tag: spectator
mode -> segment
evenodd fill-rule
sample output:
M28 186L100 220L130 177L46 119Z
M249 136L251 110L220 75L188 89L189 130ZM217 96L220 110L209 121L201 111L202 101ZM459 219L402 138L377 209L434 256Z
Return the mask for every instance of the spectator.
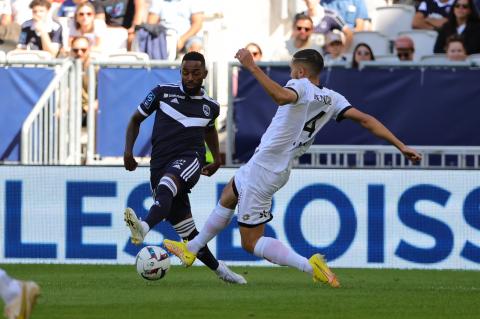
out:
M410 37L406 36L399 36L395 41L395 49L398 57L400 61L413 61L415 49L413 40Z
M346 51L350 48L353 38L353 32L346 23L340 15L333 10L327 9L320 5L319 0L304 0L307 7L305 14L312 18L314 26L314 32L320 34L324 36L329 32L335 29L339 30L343 32L345 36L345 45L344 47Z
M128 42L127 46L129 51L135 35L135 27L140 25L143 21L145 2L144 0L94 0L96 18L102 20L110 27L117 27L125 28L128 32Z
M343 62L347 61L346 57L342 53L344 50L344 42L345 44L344 36L342 32L338 30L333 30L327 34L326 39L326 53L324 58L326 63L339 62Z
M11 4L10 0L0 0L0 50L9 51L15 49L20 33L20 25L19 25L13 21L12 10Z
M77 8L77 6L92 1L86 0L65 0L58 9L57 14L58 17L63 17L74 18L75 16L75 12Z
M480 21L478 13L472 0L454 0L453 9L449 14L447 23L443 25L439 32L435 45L434 50L435 53L444 53L446 46L446 39L453 35L460 35L463 39L467 54L480 53Z
M451 9L454 0L422 0L416 8L416 12L411 26L415 29L437 30L443 26L447 21L447 17Z
M257 62L262 60L263 54L261 47L256 43L252 42L249 42L245 47L252 55L254 61Z
M322 6L326 8L334 11L338 13L343 19L347 24L349 28L355 31L365 31L370 30L370 19L366 5L364 0L321 0Z
M168 60L172 61L178 58L179 53L186 50L187 47L191 48L193 44L198 48L203 46L203 39L197 35L203 26L204 16L203 8L201 2L197 0L153 0L147 19L147 23L152 24L156 24L160 23L167 28L167 44Z
M359 43L355 48L353 52L352 59L352 68L357 69L359 68L359 65L360 61L374 61L375 59L373 52L369 45L365 43Z
M49 52L54 57L56 57L60 49L62 41L62 29L59 23L52 20L48 13L51 6L51 3L47 0L33 0L30 5L32 12L32 19L23 23L19 39L18 49L22 49L41 50Z
M95 9L92 3L86 2L77 6L75 13L74 18L69 20L69 43L76 37L83 36L89 40L91 49L101 51L102 38L106 37L106 32L107 30L105 22L103 20L95 19Z
M311 18L303 13L300 13L295 15L292 27L292 32L290 38L284 42L282 46L275 50L272 56L272 60L281 61L290 61L292 56L299 50L308 49L314 49L320 52L322 51L321 46L313 41L311 37L313 32L313 22Z
M457 35L452 35L447 39L446 52L448 60L453 61L465 61L467 58L467 53L463 40L463 38Z

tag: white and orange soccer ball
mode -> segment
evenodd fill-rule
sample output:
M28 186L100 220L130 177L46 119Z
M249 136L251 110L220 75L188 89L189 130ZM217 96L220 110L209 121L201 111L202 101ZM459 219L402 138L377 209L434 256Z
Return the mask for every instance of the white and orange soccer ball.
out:
M170 267L170 259L166 251L161 248L157 246L146 246L139 251L136 257L136 261L135 261L137 272L141 277L147 280L158 280L163 278L166 274Z

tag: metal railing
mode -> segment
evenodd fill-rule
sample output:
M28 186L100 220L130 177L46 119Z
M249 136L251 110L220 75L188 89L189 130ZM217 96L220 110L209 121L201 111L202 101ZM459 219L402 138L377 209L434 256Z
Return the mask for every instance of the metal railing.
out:
M81 163L80 137L81 131L81 64L68 60L43 62L35 61L15 61L15 64L55 65L55 76L41 96L24 122L21 131L21 164L66 164L77 165Z

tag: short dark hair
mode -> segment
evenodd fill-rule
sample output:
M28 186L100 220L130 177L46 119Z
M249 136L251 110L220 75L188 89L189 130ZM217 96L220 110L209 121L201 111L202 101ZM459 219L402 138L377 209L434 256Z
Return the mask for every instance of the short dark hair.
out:
M293 26L295 26L298 21L301 20L309 20L312 24L313 26L313 21L311 17L302 12L301 13L297 13L294 17L293 22Z
M292 59L292 63L296 63L297 62L306 64L315 75L316 75L320 74L324 67L324 60L322 56L317 50L311 49L305 49L299 51L294 54Z
M185 61L200 61L202 66L203 67L207 66L206 65L204 56L201 53L192 51L185 54L182 59L182 63Z
M32 9L37 6L40 6L45 7L49 10L51 7L51 5L50 1L46 0L34 0L30 3L29 8Z
M457 34L455 34L450 36L449 36L446 41L445 48L445 52L450 44L450 43L457 42L461 43L464 49L466 50L465 46L465 42L463 37Z

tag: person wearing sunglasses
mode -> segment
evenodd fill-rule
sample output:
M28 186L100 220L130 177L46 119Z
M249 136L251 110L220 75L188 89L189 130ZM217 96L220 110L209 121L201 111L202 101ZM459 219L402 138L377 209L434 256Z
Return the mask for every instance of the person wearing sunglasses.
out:
M375 57L372 50L368 44L364 43L358 43L353 52L352 59L352 68L354 69L358 69L361 61L374 61Z
M417 29L438 30L441 26L447 22L447 17L452 7L454 0L422 0L416 8L416 12L414 18L412 22L412 28Z
M451 10L448 16L448 22L440 29L434 48L434 53L445 53L445 50L448 38L454 35L462 36L467 55L468 54L480 53L480 19L473 0L455 0L453 4L453 10Z
M278 48L274 52L272 56L272 60L279 61L290 61L292 56L299 50L308 49L314 49L321 52L322 51L321 47L324 43L318 43L312 39L313 29L314 29L313 20L309 16L304 13L299 13L295 15L293 22L292 27L291 37L287 40Z
M74 17L70 19L68 24L69 26L69 40L70 44L75 37L82 36L86 37L90 41L90 46L92 50L101 51L102 47L101 46L103 38L106 37L107 27L104 21L99 19L95 19L95 9L93 4L89 2L86 2L77 6Z
M60 24L52 20L49 14L49 11L51 7L51 3L47 0L33 0L29 6L32 12L32 19L23 23L18 43L17 49L24 50L42 50L50 53L52 57L56 57L61 47L62 41L62 28Z
M257 62L262 60L263 55L261 47L256 43L253 42L246 44L245 48L252 54L253 60Z
M406 36L399 36L395 41L395 49L397 56L400 61L413 61L414 59L414 54L415 50L413 41L410 37Z

